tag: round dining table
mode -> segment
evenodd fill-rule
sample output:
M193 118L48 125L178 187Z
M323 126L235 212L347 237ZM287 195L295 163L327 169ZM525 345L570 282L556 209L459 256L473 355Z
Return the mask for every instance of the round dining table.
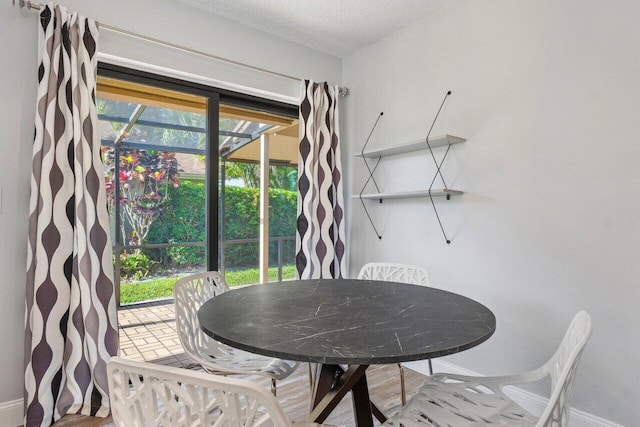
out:
M319 363L315 389L312 397L313 407L307 421L322 423L347 393L352 392L355 423L358 427L373 426L373 416L383 422L387 418L369 399L365 372L369 365L423 360L452 354L469 349L487 340L495 332L496 322L494 314L484 305L467 297L435 288L394 282L347 279L318 279L314 280L295 280L244 287L223 293L204 303L199 310L198 317L202 330L213 339L242 350L273 357L304 362Z

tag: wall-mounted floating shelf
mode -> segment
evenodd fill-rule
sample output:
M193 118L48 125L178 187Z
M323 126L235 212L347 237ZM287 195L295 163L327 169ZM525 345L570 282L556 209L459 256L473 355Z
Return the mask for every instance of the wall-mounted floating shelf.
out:
M375 158L400 154L422 150L428 150L429 147L434 148L456 144L465 142L467 139L451 135L441 135L439 136L429 138L429 145L425 139L424 139L396 146L392 146L373 150L364 151L355 155L356 157Z
M465 142L464 138L451 135L445 135L434 137L430 136L431 131L446 100L452 91L448 91L443 100L425 139L399 145L370 150L365 149L383 113L380 113L361 151L356 156L362 158L369 172L369 176L358 195L353 197L361 200L365 212L378 238L383 238L376 228L364 200L376 200L381 203L386 199L422 198L429 197L447 245L451 242L447 237L439 217L433 198L444 196L448 200L453 196L463 195L462 191L450 189L447 186L441 171L442 166L452 145ZM428 150L437 170L428 188L419 190L390 192L381 192L373 174L384 157L413 152L421 150ZM446 147L446 150L440 161L437 160L433 150L439 147ZM363 193L369 182L373 182L377 192L368 194ZM444 188L434 190L433 185L439 176ZM372 168L366 159L377 159Z
M427 190L406 191L400 192L376 193L364 194L353 196L354 199L375 200L393 199L412 198L420 198L432 196L437 197L446 196L448 199L450 196L463 195L462 191L450 189L434 189L430 190L426 189Z

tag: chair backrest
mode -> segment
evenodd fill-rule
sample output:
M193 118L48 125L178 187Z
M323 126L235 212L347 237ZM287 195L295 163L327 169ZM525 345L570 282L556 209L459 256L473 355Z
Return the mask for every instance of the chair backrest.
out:
M208 300L230 289L222 274L216 271L209 271L188 276L177 280L174 286L174 298L176 325L179 339L186 353L194 359L199 359L202 352L215 353L217 342L204 334L200 328L197 316L198 309Z
M541 427L563 427L568 425L569 409L569 401L577 366L584 348L591 334L592 328L591 319L587 312L581 310L574 317L559 347L551 358L542 368L551 378L551 395L550 400L536 426Z
M113 357L108 363L109 391L113 419L117 427L187 426L191 427L210 426L241 427L287 427L291 424L275 397L264 388L247 380L226 377L194 371Z
M393 263L368 263L362 267L358 275L357 279L380 280L419 285L426 286L430 286L430 281L428 273L424 268L418 266Z

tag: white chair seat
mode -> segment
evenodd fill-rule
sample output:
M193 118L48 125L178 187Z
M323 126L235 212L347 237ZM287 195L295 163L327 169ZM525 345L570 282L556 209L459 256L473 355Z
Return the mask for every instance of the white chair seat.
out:
M201 349L195 357L190 355L195 360L206 370L211 372L225 374L250 374L266 376L278 380L283 379L290 375L297 367L297 363L290 361L259 355L234 348L218 342L216 342L207 348ZM211 351L214 346L216 351ZM207 354L210 352L214 354Z
M497 377L476 377L447 374L437 374L429 377L405 407L397 414L384 423L384 427L423 427L427 426L468 427L478 427L493 424L507 426L568 427L569 407L569 400L576 369L582 352L591 333L591 321L587 312L581 311L574 318L560 346L551 358L541 367L536 370L517 375ZM549 402L541 416L537 417L528 412L503 393L503 386L537 382L547 377L551 377L551 393Z
M388 426L417 426L440 425L436 423L446 419L450 425L458 427L477 426L489 424L516 426L535 426L538 419L520 406L502 392L500 378L486 378L469 377L447 374L434 374L420 388L418 392L401 411L399 414L383 425Z

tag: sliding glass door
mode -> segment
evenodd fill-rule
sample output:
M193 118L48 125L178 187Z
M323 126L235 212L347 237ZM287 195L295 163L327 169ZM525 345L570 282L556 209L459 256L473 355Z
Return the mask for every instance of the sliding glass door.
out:
M293 277L297 166L297 108L220 90L197 84L108 65L101 64L99 68L97 101L114 252L115 275L120 304L171 297L173 284L177 278L200 271L222 270L232 286ZM265 167L269 172L269 179L261 172Z

